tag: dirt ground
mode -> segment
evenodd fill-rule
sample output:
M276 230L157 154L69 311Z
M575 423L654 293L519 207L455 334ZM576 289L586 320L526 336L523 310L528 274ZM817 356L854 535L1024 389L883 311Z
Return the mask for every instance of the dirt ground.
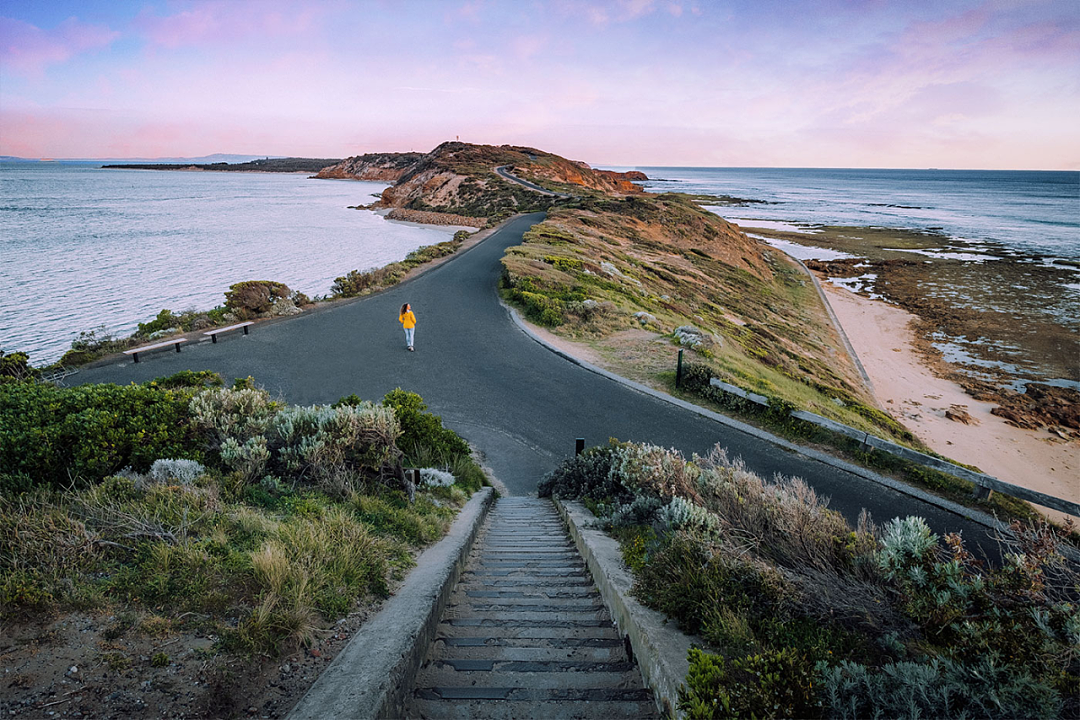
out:
M30 622L6 621L0 628L0 717L37 718L72 718L130 720L149 718L281 718L287 714L363 622L379 608L376 604L356 611L322 632L312 648L297 648L276 658L264 657L245 659L214 652L215 637L199 630L200 619L190 615L171 619L162 633L132 618L101 613L68 613Z

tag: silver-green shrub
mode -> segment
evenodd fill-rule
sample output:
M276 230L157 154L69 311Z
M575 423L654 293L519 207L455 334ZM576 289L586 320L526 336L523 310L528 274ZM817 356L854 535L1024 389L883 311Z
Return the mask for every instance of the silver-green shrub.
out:
M924 568L935 560L939 541L938 536L932 532L923 518L912 516L905 518L894 518L883 528L877 560L879 566L888 579L898 579L903 576L920 586L925 584Z
M944 658L923 662L897 662L872 670L858 663L843 661L837 665L818 664L819 690L829 717L842 720L872 718L1056 718L1061 707L1060 697L1055 690L1033 678L1029 672L984 657L964 663Z
M612 447L609 475L610 480L632 490L635 495L649 495L666 499L677 496L696 499L695 482L696 469L688 463L679 451L648 444L619 444Z
M610 515L609 521L611 526L615 528L648 525L652 525L663 502L658 498L645 495L639 495L631 502L617 506Z
M231 438L242 444L252 437L266 434L272 419L281 410L281 405L273 401L265 390L247 388L239 389L219 388L206 390L195 395L189 403L189 410L196 425L204 430L217 446Z
M251 482L260 477L263 473L271 456L270 451L267 446L267 439L261 435L249 438L242 444L232 437L226 438L221 445L220 450L221 459L224 465L231 470L240 472L245 482Z
M656 515L657 521L667 529L672 530L685 529L702 531L710 535L717 535L721 532L722 524L719 518L704 508L677 496L671 498L667 505L659 509Z
M186 459L157 459L151 466L148 473L150 479L159 482L167 482L172 479L184 484L191 484L206 472L206 468L199 462Z
M453 485L455 481L454 475L449 472L435 468L420 468L421 483L425 486L430 487L449 487Z
M186 459L157 459L151 466L148 473L148 478L152 481L160 483L167 483L174 481L180 484L191 484L206 472L206 468L199 462Z
M277 413L272 420L269 436L286 468L294 473L312 473L317 477L324 477L348 466L362 465L371 468L378 468L387 464L396 457L394 442L401 432L393 409L365 401L359 405L290 407Z

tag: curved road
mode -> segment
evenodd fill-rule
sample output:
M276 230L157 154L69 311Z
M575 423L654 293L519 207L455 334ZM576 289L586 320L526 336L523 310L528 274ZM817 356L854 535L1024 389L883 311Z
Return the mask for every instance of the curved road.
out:
M165 351L145 355L138 365L129 360L82 370L78 382L141 382L187 369L219 371L227 380L250 375L270 392L296 404L330 403L350 393L375 401L397 386L420 394L433 412L484 452L487 464L514 495L532 493L542 475L573 452L574 437L584 437L588 445L603 444L611 437L678 448L685 453L706 453L717 443L742 456L750 468L768 479L777 473L802 477L852 522L864 506L879 523L898 515L921 514L938 533L958 530L992 554L997 554L984 526L821 461L683 409L582 368L548 350L516 327L495 293L504 249L520 243L522 234L545 216L539 213L516 218L476 246L408 282L360 300L333 304L323 310L254 327L248 337L238 333L222 336L217 344L202 342L185 347L181 354ZM402 303L411 302L418 318L415 352L407 352L397 316Z

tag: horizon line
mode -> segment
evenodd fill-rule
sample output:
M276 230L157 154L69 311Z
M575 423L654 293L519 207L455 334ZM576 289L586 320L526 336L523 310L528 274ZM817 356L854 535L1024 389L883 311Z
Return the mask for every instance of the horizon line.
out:
M662 165L611 163L590 163L592 169L617 168L695 169L756 170L890 170L960 172L980 171L993 172L1053 172L1080 173L1080 167L1060 169L1034 168L957 167L843 166L745 165ZM206 164L207 158L224 157L246 157L252 160L230 162L220 161L229 164L253 161L257 159L331 159L297 155L288 155L229 153L214 153L207 155L188 157L159 157L155 158L131 157L40 158L6 155L0 155L0 162L53 163L125 162L147 164L172 164L180 162L190 162L194 164ZM354 154L337 158L341 160L359 156ZM397 152L422 152L421 151L391 151L386 154Z

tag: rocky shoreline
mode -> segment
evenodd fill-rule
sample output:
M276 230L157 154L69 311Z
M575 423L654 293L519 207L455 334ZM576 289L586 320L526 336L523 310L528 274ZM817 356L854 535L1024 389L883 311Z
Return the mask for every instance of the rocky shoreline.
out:
M391 220L441 226L460 226L482 228L488 225L488 218L472 217L448 213L414 210L403 208L394 208L385 214L386 219Z
M1070 269L1010 256L987 257L994 262L974 262L951 257L946 238L908 231L877 228L817 228L814 234L752 228L754 235L846 253L846 258L803 261L823 282L839 285L865 298L882 299L915 315L913 347L935 374L959 384L972 398L998 405L997 415L1017 427L1029 429L1049 428L1060 436L1080 439L1080 393L1072 387L1058 387L1077 381L1076 353L1080 350L1076 329L1056 319L1047 309L1061 303L1057 288L1064 288L1072 276ZM1017 287L1036 287L1038 292L1018 293Z

